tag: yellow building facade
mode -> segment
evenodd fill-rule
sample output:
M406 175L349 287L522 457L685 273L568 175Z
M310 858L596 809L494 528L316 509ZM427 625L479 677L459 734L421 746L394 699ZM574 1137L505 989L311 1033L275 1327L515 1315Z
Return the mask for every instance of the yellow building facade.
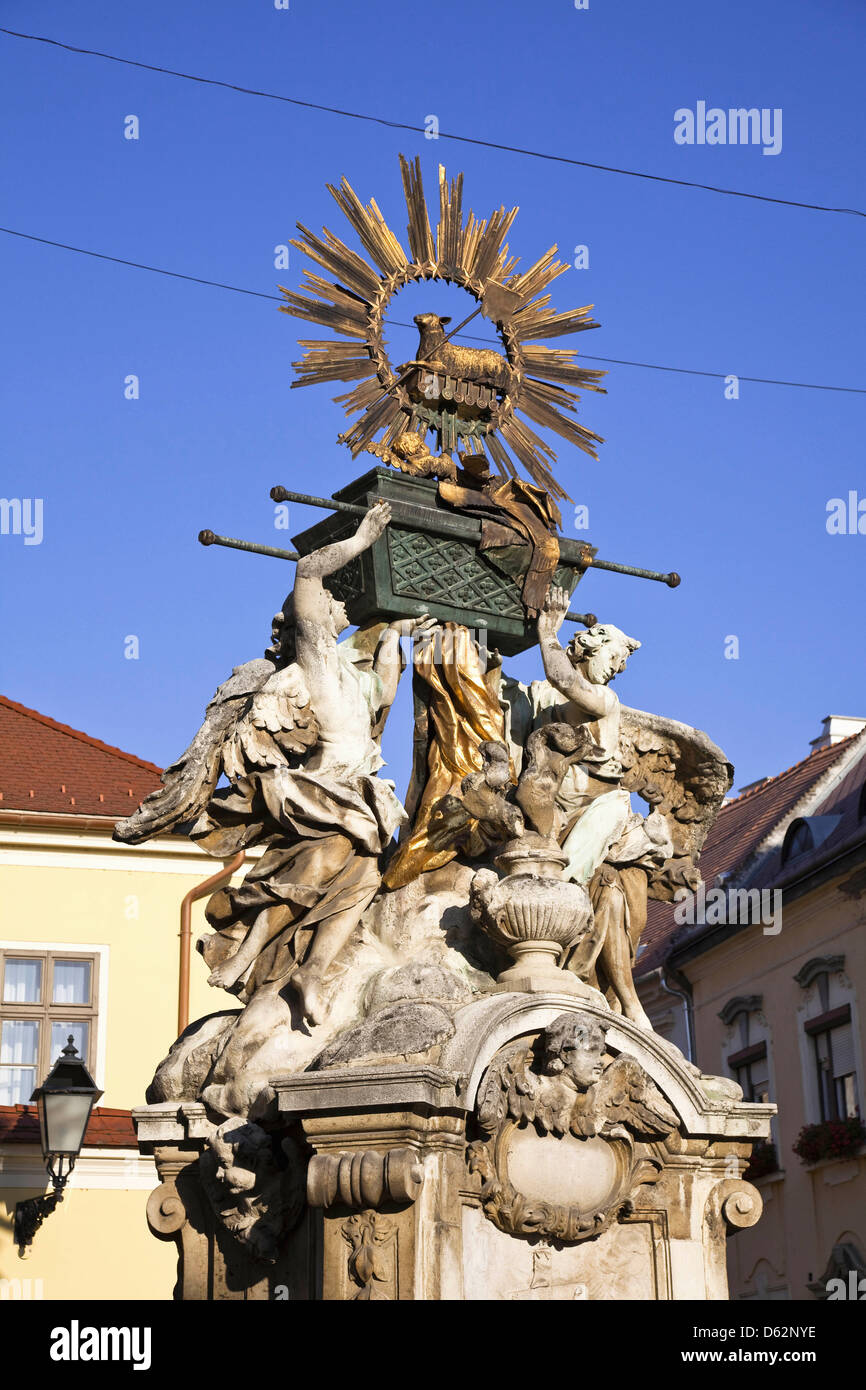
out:
M179 913L184 895L221 866L184 839L169 836L135 849L111 840L116 814L127 813L158 781L158 770L40 716L26 729L30 712L5 701L0 713L0 953L0 1110L0 1299L170 1299L177 1267L175 1246L155 1240L146 1223L146 1202L158 1182L152 1160L138 1155L128 1111L143 1100L155 1067L178 1035ZM37 1232L28 1259L21 1260L12 1239L15 1203L50 1189L32 1119L19 1108L56 1059L57 1043L71 1021L95 1082L103 1091L63 1200ZM235 1004L229 995L208 987L205 963L192 951L189 1014L191 1020ZM22 729L50 760L48 789L25 765L24 779L37 785L16 791L8 763L14 759L21 778ZM75 808L38 812L20 802L50 802L52 788ZM204 927L202 901L192 907L193 940ZM94 801L116 813L95 815L83 809ZM40 755L33 747L24 750L24 764ZM105 789L83 795L90 781Z

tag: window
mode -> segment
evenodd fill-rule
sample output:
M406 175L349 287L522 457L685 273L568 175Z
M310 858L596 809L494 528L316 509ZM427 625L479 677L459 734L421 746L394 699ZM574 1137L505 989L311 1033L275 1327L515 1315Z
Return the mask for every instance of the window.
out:
M853 1034L850 1005L846 1004L806 1021L805 1030L812 1044L822 1122L859 1117L860 1113Z
M836 814L797 818L790 823L786 832L781 851L781 860L783 864L808 852L820 848L836 830L841 820L841 815Z
M743 1100L749 1102L770 1103L769 1065L766 1041L762 1041L728 1056L727 1061L733 1075L743 1091Z
M812 833L807 821L803 819L798 819L791 823L786 833L781 852L781 860L783 864L805 853L814 847L814 843Z
M33 952L17 949L0 951L0 1105L28 1103L33 1090L44 1078L60 1054L70 1033L79 1054L90 1068L94 1065L98 975L98 958L95 954L70 952Z
M742 1089L744 1102L768 1104L772 1099L769 1041L769 1029L762 1010L762 996L757 995L737 996L727 1001L718 1016L727 1027L727 1038L723 1046L723 1063Z

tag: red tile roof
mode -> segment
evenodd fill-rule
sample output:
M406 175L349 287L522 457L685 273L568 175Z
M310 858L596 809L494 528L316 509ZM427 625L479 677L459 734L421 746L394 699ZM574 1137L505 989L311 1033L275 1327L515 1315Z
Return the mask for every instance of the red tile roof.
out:
M0 809L115 817L130 814L147 794L159 784L160 768L0 695Z
M138 1148L130 1111L110 1108L96 1108L92 1113L87 1129L84 1143L86 1147L99 1148ZM12 1106L0 1106L0 1143L27 1144L40 1144L40 1130L36 1107L19 1104Z
M705 883L712 886L718 874L729 872L741 866L776 824L792 811L796 804L851 746L858 733L848 738L813 751L809 756L777 775L746 791L723 806L705 842L699 865ZM667 955L676 933L683 930L673 919L674 905L651 901L639 960L634 974L639 977L658 967Z

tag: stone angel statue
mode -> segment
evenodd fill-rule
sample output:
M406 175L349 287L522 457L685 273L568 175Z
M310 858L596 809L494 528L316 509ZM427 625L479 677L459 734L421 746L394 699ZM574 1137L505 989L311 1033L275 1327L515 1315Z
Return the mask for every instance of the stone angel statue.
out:
M538 619L538 637L546 679L526 687L510 680L502 691L509 708L509 743L513 756L532 762L533 741L543 727L585 729L593 740L590 752L571 759L556 787L549 787L550 831L569 860L563 877L586 886L593 902L594 926L562 964L605 993L611 1006L646 1028L652 1028L633 986L632 967L647 919L648 897L669 901L679 887L695 888L700 877L697 865L702 844L732 782L733 770L722 752L703 732L679 722L623 706L610 686L642 644L606 622L578 632L564 648L557 637L570 601L564 590L553 586ZM650 811L644 816L632 808L632 793L646 802Z
M379 623L339 644L337 638L349 626L345 608L322 581L370 546L390 522L390 507L379 501L366 514L354 535L299 559L293 591L274 621L274 643L264 658L238 667L216 693L189 748L162 776L163 787L148 796L135 814L117 824L115 838L132 845L179 825L209 854L223 859L253 845L264 851L238 887L222 887L207 903L206 918L215 931L199 946L211 971L209 983L229 989L247 1004L263 989L271 995L290 982L311 1025L322 1021L324 975L354 931L381 882L379 858L405 814L392 783L376 776L383 763L378 740L401 673L399 639L405 623ZM425 626L420 618L409 623L411 629Z

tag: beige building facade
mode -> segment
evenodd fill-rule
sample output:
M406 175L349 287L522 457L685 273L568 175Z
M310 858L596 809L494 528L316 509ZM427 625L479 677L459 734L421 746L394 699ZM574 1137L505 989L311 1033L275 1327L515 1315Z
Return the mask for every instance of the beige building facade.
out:
M755 1227L737 1233L727 1242L731 1297L750 1300L846 1297L866 1273L866 1146L862 1124L866 1067L863 1014L866 986L866 721L829 719L809 758L776 777L762 780L725 805L706 845L702 867L706 886L703 904L656 905L646 946L638 962L641 995L658 1028L690 1051L701 1067L737 1079L747 1100L769 1100L779 1107L773 1126L773 1147L754 1156L751 1177L762 1193L765 1214ZM799 1155L792 1150L807 1126L810 1146ZM683 996L680 1008L668 988Z

